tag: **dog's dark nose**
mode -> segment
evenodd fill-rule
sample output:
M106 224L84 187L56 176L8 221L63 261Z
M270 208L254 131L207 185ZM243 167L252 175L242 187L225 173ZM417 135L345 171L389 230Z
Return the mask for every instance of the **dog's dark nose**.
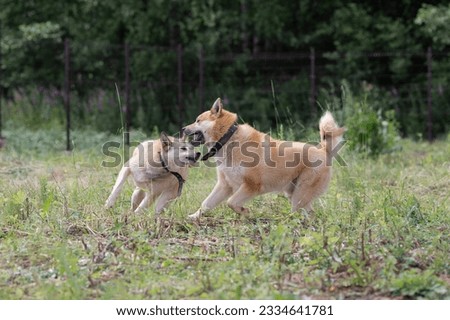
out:
M181 130L182 134L188 136L192 134L193 132L186 126L187 127L183 127Z
M201 154L200 152L196 152L195 157L196 162L199 158L200 158Z

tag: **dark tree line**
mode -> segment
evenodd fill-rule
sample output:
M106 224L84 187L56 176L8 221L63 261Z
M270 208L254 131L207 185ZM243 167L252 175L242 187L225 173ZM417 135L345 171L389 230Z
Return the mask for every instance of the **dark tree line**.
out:
M410 0L384 2L376 1L307 1L242 0L238 1L210 0L174 1L154 0L66 0L58 1L40 0L14 1L0 0L1 38L1 65L0 84L8 107L2 111L6 122L12 105L33 114L32 119L38 122L44 110L62 121L61 94L64 84L64 39L70 39L72 111L76 125L91 125L101 129L115 130L121 125L115 95L114 82L118 83L123 94L125 74L124 60L125 44L130 47L131 102L132 124L150 131L156 125L176 130L181 115L183 119L192 118L201 108L205 108L217 96L224 96L232 109L239 111L242 117L266 130L282 123L301 126L315 119L317 115L311 105L311 50L314 49L314 75L317 82L314 91L316 106L323 107L341 94L340 83L345 79L357 97L370 99L381 111L394 110L404 134L413 135L426 132L427 97L427 49L433 49L432 89L433 135L443 134L448 130L450 99L449 86L450 7L443 1L430 1L426 4ZM182 105L180 109L180 59L181 63ZM46 105L53 105L54 109L46 109ZM198 89L202 80L203 92Z

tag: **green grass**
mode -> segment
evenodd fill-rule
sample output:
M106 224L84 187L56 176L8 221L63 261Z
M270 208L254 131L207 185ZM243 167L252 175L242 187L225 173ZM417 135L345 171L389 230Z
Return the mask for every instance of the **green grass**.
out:
M240 217L222 204L196 224L188 220L187 215L194 212L215 184L215 169L205 167L193 168L180 199L173 203L156 223L152 207L146 214L134 214L128 211L132 185L128 183L115 207L109 211L102 208L120 168L102 168L101 144L112 137L94 132L74 132L75 149L71 154L64 151L63 131L31 131L15 129L4 133L8 138L7 147L0 150L0 299L225 299L388 298L441 299L450 297L450 240L449 189L450 151L448 141L442 141L430 144L401 140L402 151L381 156L377 159L368 159L343 151L346 167L336 164L331 185L327 193L315 202L315 216L307 218L301 213L292 214L287 199L277 195L267 195L254 199L249 205L252 214L247 218Z

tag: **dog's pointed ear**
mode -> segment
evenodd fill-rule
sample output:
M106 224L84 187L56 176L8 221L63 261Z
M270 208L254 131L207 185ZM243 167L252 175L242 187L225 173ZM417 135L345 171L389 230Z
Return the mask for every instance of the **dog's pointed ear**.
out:
M221 115L223 107L222 102L220 96L214 103L210 111L211 111L211 114L216 115L218 118Z
M188 142L189 138L187 134L184 131L184 127L181 132L178 136L179 136L179 141L182 142Z
M182 142L188 142L188 136L187 135L183 133L180 138L179 140Z
M161 132L160 136L160 140L163 148L166 149L168 149L171 145L172 147L172 142L169 137L165 132Z

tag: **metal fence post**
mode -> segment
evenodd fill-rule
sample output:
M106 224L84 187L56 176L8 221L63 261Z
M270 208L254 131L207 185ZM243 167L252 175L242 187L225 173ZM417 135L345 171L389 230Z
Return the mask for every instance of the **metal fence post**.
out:
M184 114L183 93L182 88L183 82L183 70L182 61L183 49L181 44L178 44L177 49L177 64L178 84L178 88L177 97L178 101L179 119L179 129L181 130L184 120Z
M125 71L125 119L124 138L126 146L130 146L130 137L131 117L131 112L130 81L130 53L129 46L127 42L124 43Z
M204 47L200 46L198 56L199 54L199 93L198 91L199 97L199 113L203 112L204 98L204 55L203 48Z
M315 63L315 49L311 47L310 52L310 110L313 117L317 116L316 97L316 84Z
M432 53L432 48L428 46L427 55L427 137L430 142L433 140L433 128L432 107Z
M70 140L71 118L70 95L70 42L68 38L65 38L64 43L64 103L66 114L66 150L69 151L73 148Z

